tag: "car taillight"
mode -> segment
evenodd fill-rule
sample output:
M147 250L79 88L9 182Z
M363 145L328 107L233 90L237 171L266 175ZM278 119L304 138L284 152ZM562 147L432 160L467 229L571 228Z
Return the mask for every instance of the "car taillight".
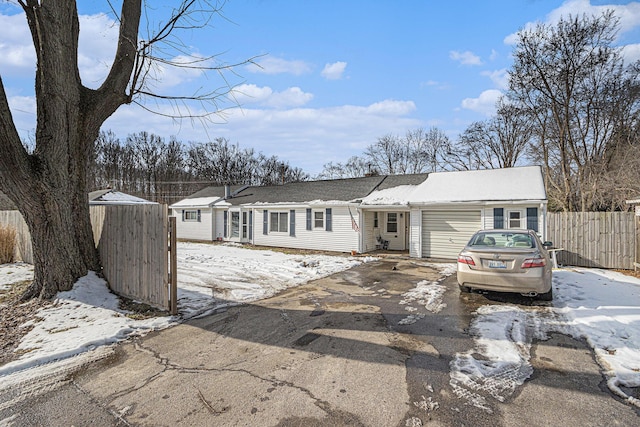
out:
M460 263L475 266L475 263L471 256L459 255L457 261Z
M546 264L546 260L543 258L533 258L531 259L525 259L521 266L521 268L527 268L544 267Z

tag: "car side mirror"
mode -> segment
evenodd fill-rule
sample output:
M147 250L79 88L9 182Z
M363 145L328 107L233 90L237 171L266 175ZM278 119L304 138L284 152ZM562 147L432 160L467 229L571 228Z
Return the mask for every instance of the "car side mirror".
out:
M546 249L551 249L549 248L553 247L553 242L549 241L545 241L544 243L543 241L543 247Z

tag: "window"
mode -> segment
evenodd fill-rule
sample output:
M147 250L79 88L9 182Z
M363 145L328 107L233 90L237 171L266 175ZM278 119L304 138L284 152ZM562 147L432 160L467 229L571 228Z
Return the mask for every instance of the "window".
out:
M288 212L270 212L270 225L269 232L281 232L285 233L288 232Z
M523 219L523 216L521 211L509 211L508 214L508 227L506 228L513 229L517 229L524 228L522 223Z
M248 229L247 212L242 212L242 238L245 239L247 238L248 234Z
M314 228L324 228L324 212L322 211L314 211Z
M379 227L378 216L378 212L374 212L374 228L378 228Z
M386 231L389 233L396 233L398 229L397 217L397 213L393 212L395 213L387 213L387 218Z
M239 232L240 212L235 211L237 212L231 212L231 238L235 238L239 237Z
M183 210L184 217L184 221L198 221L198 211L196 210L185 210L184 212Z

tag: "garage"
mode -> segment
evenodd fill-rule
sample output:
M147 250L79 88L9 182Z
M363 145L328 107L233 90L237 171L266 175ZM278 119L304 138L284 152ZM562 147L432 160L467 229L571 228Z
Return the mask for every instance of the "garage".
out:
M422 211L422 256L428 258L456 259L458 254L475 232L482 228L481 215L481 210L449 210L445 211Z

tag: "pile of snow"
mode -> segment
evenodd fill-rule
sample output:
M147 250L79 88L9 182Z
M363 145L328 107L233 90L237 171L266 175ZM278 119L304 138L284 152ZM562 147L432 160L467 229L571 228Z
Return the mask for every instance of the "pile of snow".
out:
M281 290L335 273L374 259L370 257L350 257L319 255L288 255L268 250L252 250L243 248L238 245L222 245L178 243L178 306L180 317L165 316L141 320L134 320L118 307L119 298L110 292L105 281L92 272L78 281L71 291L58 293L53 305L39 310L35 318L26 325L34 327L22 340L17 350L22 354L18 359L0 367L0 383L8 384L6 375L21 374L29 368L85 354L101 346L112 344L130 337L165 328L187 318L211 312L222 307L254 301L271 296ZM15 283L33 279L33 267L27 264L0 264L0 289L5 289Z
M254 301L272 296L282 290L336 273L375 259L370 257L349 257L322 255L290 255L269 250L250 250L236 244L214 245L191 243L181 243L178 252L178 305L181 317L188 318L204 315L222 307Z
M621 387L640 387L640 280L617 272L594 269L574 268L553 271L554 307L524 307L513 305L488 305L479 307L469 329L475 340L475 347L467 352L458 354L451 362L450 383L457 396L466 400L473 405L491 412L484 395L489 395L499 401L503 401L534 372L530 362L532 344L537 340L548 340L550 333L560 333L579 338L584 338L593 349L611 391L635 406L640 406L640 400L626 394Z

